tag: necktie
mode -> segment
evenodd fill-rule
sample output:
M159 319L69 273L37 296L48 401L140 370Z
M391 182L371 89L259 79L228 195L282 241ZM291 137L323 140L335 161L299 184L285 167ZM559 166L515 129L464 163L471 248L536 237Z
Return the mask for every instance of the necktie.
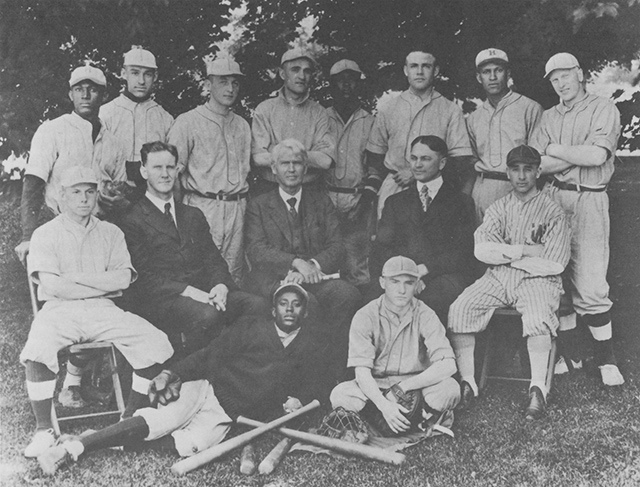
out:
M171 204L172 203L168 202L164 205L164 213L165 215L173 225L177 227L175 221L171 212Z
M295 197L294 197L287 199L287 203L288 203L290 207L288 211L291 216L295 219L297 218L298 214L295 208L297 200Z
M419 194L423 209L424 212L427 212L428 207L432 200L428 193L428 189L427 184L423 185Z

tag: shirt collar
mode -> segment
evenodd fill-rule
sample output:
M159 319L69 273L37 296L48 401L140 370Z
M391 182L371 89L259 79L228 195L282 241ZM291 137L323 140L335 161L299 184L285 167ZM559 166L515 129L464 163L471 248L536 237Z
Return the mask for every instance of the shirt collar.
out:
M391 323L398 324L403 327L412 322L414 312L418 302L417 298L414 296L411 300L408 308L402 316L399 315L390 309L387 305L386 300L384 294L380 298L380 312L386 316Z
M508 90L508 91L501 99L495 108L493 106L488 98L484 101L483 105L488 111L492 112L499 109L503 107L509 103L514 93L512 90Z
M310 91L307 92L307 94L304 99L298 102L294 102L286 98L284 91L284 86L282 86L279 91L279 95L278 95L282 100L284 102L289 105L296 106L300 106L306 103L309 99L310 95Z
M94 228L95 228L99 221L95 216L91 215L88 222L86 226L84 226L72 219L64 212L60 214L61 220L66 228L73 231L79 231L83 233L88 233Z
M410 89L405 90L402 94L409 102L413 103L417 103L425 105L428 105L432 100L436 98L439 94L432 86L424 98L422 98L413 93Z
M164 214L166 203L171 203L171 212L175 220L175 203L173 195L169 200L163 200L159 198L147 191L145 195L153 205L159 209Z
M289 333L282 330L276 325L274 324L278 336L281 342L285 348L289 345L298 334L300 330L300 327Z
M279 186L279 192L280 196L285 204L285 205L288 211L290 207L287 201L291 198L296 198L295 210L299 213L299 208L301 199L302 189L301 187L299 190L295 195L291 195L287 193L281 188Z
M423 182L417 181L417 189L420 194L422 187L426 185L428 190L428 194L431 198L432 201L436 196L442 186L443 182L442 176L438 176L438 177L432 180L425 183Z
M578 100L570 107L568 107L561 99L560 104L556 105L556 109L561 113L565 113L570 111L574 109L576 106L581 105L584 101L586 99L589 97L589 93L585 92L584 96Z

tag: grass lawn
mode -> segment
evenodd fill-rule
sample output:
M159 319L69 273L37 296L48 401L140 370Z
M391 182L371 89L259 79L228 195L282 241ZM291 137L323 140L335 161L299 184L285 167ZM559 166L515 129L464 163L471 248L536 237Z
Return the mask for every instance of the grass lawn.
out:
M239 459L237 453L181 478L173 477L168 470L178 457L156 453L127 453L109 450L90 454L52 479L42 477L35 462L23 458L22 451L34 428L34 420L25 394L23 368L17 361L29 329L31 314L24 270L14 257L13 248L19 239L17 198L13 194L0 195L0 326L0 485L123 486L205 485L228 486L432 486L636 486L640 485L640 363L637 357L640 335L637 316L640 310L640 185L640 164L627 162L618 166L610 191L612 228L610 278L615 336L620 366L628 382L621 388L605 389L593 375L582 371L556 378L546 419L529 424L522 419L522 409L526 399L525 385L491 382L478 402L470 411L458 414L454 428L456 439L434 438L407 450L407 462L399 468L353 459L339 459L300 453L291 454L273 475L245 477L238 473ZM107 423L95 420L63 425L64 432L78 433L87 428L99 428ZM269 435L256 444L263 456L278 439Z

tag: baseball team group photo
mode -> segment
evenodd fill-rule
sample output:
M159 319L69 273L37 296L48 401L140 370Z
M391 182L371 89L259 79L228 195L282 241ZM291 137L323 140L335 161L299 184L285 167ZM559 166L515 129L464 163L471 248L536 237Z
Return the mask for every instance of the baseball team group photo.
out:
M462 0L370 1L128 1L60 0L31 2L0 2L0 219L3 229L0 245L0 485L442 486L640 486L640 328L640 191L640 6L639 2Z

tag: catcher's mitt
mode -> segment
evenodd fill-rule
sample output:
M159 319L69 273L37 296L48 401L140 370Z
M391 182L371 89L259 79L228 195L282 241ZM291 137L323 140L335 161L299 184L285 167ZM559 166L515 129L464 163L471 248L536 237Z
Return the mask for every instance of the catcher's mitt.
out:
M362 420L357 412L347 410L342 407L338 407L324 417L320 426L317 430L317 434L346 441L353 443L366 443L369 438L369 431L366 423Z
M416 390L404 392L398 384L394 384L391 388L382 391L383 395L389 400L397 403L404 407L409 412L403 413L410 422L411 426L410 431L418 430L423 418L422 412L424 405L422 394L420 390ZM376 429L384 436L396 436L397 434L391 430L381 411L369 400L362 411L363 417Z

